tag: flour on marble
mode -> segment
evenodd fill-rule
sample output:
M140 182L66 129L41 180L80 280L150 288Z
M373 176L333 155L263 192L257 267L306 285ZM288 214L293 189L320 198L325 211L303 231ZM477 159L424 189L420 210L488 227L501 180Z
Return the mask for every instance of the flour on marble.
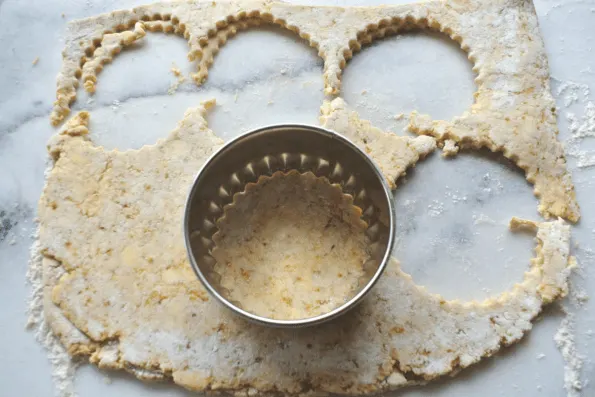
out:
M480 215L473 215L472 217L474 225L487 224L492 225L496 225L497 223L496 221L491 218L487 215L483 214L478 214Z
M39 230L37 226L30 237L34 242L30 249L30 257L26 277L27 281L31 287L31 292L28 302L28 308L27 312L28 316L26 329L34 331L36 340L46 349L52 369L52 377L55 387L55 395L62 397L76 397L77 395L74 389L74 380L75 372L79 364L71 358L67 351L52 330L45 317L43 297L44 291L43 270L42 261L44 257L41 251L41 246L39 242ZM48 162L44 176L46 179L51 171L53 165Z
M556 90L556 96L562 98L565 107L567 108L573 104L578 103L580 99L584 103L589 97L590 93L590 88L585 84L580 84L573 82L561 82L554 79L552 80L559 82L560 84Z
M590 87L586 84L581 84L573 82L561 82L554 79L559 85L556 91L557 95L562 98L564 108L567 109L576 104L584 106L583 113L580 117L573 112L567 110L564 115L569 123L569 131L571 135L565 142L567 155L576 159L578 168L587 168L595 166L595 150L587 150L581 147L589 139L595 138L595 103L590 98Z
M568 298L574 309L581 309L590 298L586 290L579 285L576 281L579 280L583 280L586 278L586 274L582 265L583 262L590 263L593 258L593 253L591 249L582 249L578 250L578 246L574 248L577 249L576 261L575 276L573 281L570 286Z
M0 208L0 243L6 241L8 245L13 246L17 244L19 240L21 240L26 237L27 227L22 227L17 231L17 226L23 223L26 218L30 215L31 210L28 206L24 206L16 202L11 206L3 208Z
M482 186L484 186L483 191L487 193L491 193L494 189L498 191L502 191L504 189L504 185L502 183L498 178L493 176L488 172L482 176ZM489 186L494 185L494 188Z
M117 100L113 100L111 106L112 110L117 111L118 111L121 105L121 103L120 101L116 99Z
M580 84L572 81L564 82L553 78L551 79L559 85L555 91L558 97L562 100L562 104L565 111L564 115L569 124L568 128L570 136L565 142L565 149L567 156L576 159L576 166L579 170L595 166L595 150L585 149L584 145L595 137L595 104L590 98L590 87L586 84ZM554 338L556 345L560 351L564 360L564 386L568 397L577 397L581 395L581 391L586 384L581 378L581 372L585 358L578 353L575 340L575 321L573 313L566 313ZM589 298L587 292L574 282L571 286L569 300L576 310L582 308ZM575 112L570 111L571 106L583 106L582 115L578 116ZM592 258L592 249L580 249L586 258Z
M444 207L443 203L438 201L439 200L432 200L432 201L428 206L428 214L432 217L437 217L441 215L444 211Z
M581 144L583 144L586 139L595 138L595 103L590 101L585 105L584 114L579 118L574 113L568 112L566 116L570 124L569 129L572 135L566 142L566 149L568 156L573 157L577 159L577 166L580 168L586 168L595 166L595 150L581 150Z
M571 302L577 306L582 306L589 300L589 296L585 290L577 287L574 284L570 296Z
M26 328L35 332L35 339L48 351L48 358L52 367L52 377L56 390L56 395L62 397L75 397L74 384L74 377L76 369L78 365L69 355L67 351L54 334L51 328L45 319L43 303L43 288L42 261L43 257L38 239L38 231L36 230L32 236L35 240L30 251L30 260L27 273L27 281L31 286L32 292L29 299L28 318Z
M454 204L456 204L460 202L467 202L467 196L465 195L461 195L459 191L455 189L456 190L452 190L449 186L446 186L446 196L451 199Z
M575 340L575 322L573 313L567 313L565 318L562 321L554 337L554 340L558 349L561 353L564 360L564 387L567 393L567 397L579 397L583 388L583 383L581 380L581 371L583 366L584 358L577 352Z

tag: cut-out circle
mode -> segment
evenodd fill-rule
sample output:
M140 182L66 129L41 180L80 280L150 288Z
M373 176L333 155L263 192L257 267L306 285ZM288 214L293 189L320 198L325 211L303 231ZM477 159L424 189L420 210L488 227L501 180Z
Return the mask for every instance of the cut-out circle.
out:
M310 47L295 34L282 27L266 24L261 26L248 28L221 47L220 53L215 56L213 64L209 69L209 76L203 84L205 89L211 88L221 92L222 100L217 96L218 103L222 105L214 109L210 121L211 128L223 139L231 139L247 131L264 125L290 123L318 124L319 107L324 97L323 91L322 62L315 49Z
M244 30L215 56L216 67L203 84L197 87L189 76L196 71L196 62L188 63L186 56L187 49L183 39L173 35L148 33L139 44L124 48L97 77L97 91L91 97L81 88L78 108L90 110L93 129L90 138L98 145L110 149L137 149L166 137L164 131L182 117L186 109L197 106L201 101L215 98L219 105L210 116L211 128L224 139L230 139L250 129L269 124L291 122L317 124L319 105L323 99L322 61L314 50L296 35L278 26L265 25ZM185 79L176 92L170 92L177 79L171 71L173 66L179 69ZM240 73L231 73L239 64L243 65ZM264 39L269 44L265 47L259 45ZM164 77L155 79L155 72Z
M515 165L501 156L487 151L464 152L452 160L434 155L419 163L415 169L408 173L407 179L400 181L396 194L397 227L397 238L393 254L400 260L404 271L411 274L416 284L426 286L430 292L439 294L446 299L479 300L491 297L509 289L523 277L523 273L528 270L534 247L533 235L510 232L508 225L512 215L528 219L535 219L536 199L522 173Z
M379 128L395 130L396 124L399 130L406 125L407 115L413 110L429 115L434 119L450 120L466 111L473 103L473 95L475 90L473 66L458 43L444 34L432 31L417 30L402 33L373 42L369 47L362 49L361 53L355 53L343 72L343 97L366 119L370 120Z
M127 46L107 64L97 76L96 92L92 95L84 91L82 83L78 91L79 97L72 110L88 110L91 116L92 130L90 137L95 144L110 149L115 148L120 150L137 149L145 145L154 144L158 139L167 137L163 134L181 118L187 108L197 106L201 100L208 99L202 96L194 100L185 100L174 95L168 95L168 90L178 80L170 70L175 67L179 68L182 74L188 76L192 69L186 58L187 45L184 39L172 34L156 33L147 32L146 36L131 46Z

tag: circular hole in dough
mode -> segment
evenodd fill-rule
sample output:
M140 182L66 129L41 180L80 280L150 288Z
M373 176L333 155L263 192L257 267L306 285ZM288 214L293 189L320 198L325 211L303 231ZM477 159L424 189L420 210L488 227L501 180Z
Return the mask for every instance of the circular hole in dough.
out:
M371 45L354 54L343 72L342 85L343 96L363 118L371 121L376 126L383 129L397 131L405 128L407 124L407 115L412 111L430 115L435 120L449 120L469 109L474 100L473 95L475 90L473 66L457 42L440 33L420 30L416 30L374 41Z

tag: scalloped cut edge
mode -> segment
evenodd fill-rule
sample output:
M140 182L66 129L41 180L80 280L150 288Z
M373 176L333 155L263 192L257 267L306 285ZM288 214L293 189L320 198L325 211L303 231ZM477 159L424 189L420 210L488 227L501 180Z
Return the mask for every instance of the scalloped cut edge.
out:
M534 7L524 0L469 0L431 1L391 6L359 7L333 7L301 6L279 2L247 0L241 1L155 3L73 22L69 26L61 71L57 79L57 93L51 120L54 125L60 124L70 112L70 104L76 99L76 92L87 57L93 57L107 35L131 35L130 29L137 23L151 25L151 30L164 30L183 35L190 47L188 60L199 59L197 71L192 76L196 83L202 84L220 46L240 30L262 23L271 23L293 32L317 49L324 62L323 75L326 95L335 96L340 92L342 71L348 59L364 45L390 34L415 28L429 29L446 35L459 44L474 65L472 69L477 74L473 105L461 115L449 121L434 120L429 116L412 113L408 129L418 134L433 136L441 146L447 140L446 155L455 155L457 147L486 148L503 153L524 170L528 181L534 183L534 193L539 199L538 211L547 219L560 216L575 223L581 216L570 174L567 169L563 146L558 141L554 102L550 92L548 66L544 46L540 36ZM94 89L94 74L85 74L87 89ZM91 62L99 63L99 70L109 59L103 58ZM478 22L486 20L490 17L490 30ZM106 56L105 51L98 51L99 56Z
M341 213L347 213L347 218L341 217L342 223L347 223L350 227L361 231L364 235L369 225L362 218L363 212L362 208L354 204L354 197L350 194L344 193L343 189L339 183L331 183L327 177L323 176L316 176L312 171L302 172L296 169L292 169L287 171L276 171L271 175L260 175L256 182L250 182L246 183L243 190L234 194L232 201L224 206L222 215L216 220L215 224L218 229L212 236L213 245L211 257L215 257L217 251L223 251L224 249L217 245L222 242L219 229L220 225L224 223L230 218L240 216L242 211L238 209L237 204L241 201L247 198L255 191L261 189L265 183L274 183L290 176L299 176L305 182L310 182L314 185L318 181L326 184L329 188L329 195L332 195L331 189L336 194L340 194L340 202L335 205L338 208L342 209ZM308 317L288 318L273 318L276 320L294 320L308 318L313 316ZM249 308L243 307L243 309L255 314L262 316L261 314L251 312ZM365 240L370 244L369 237L365 236ZM316 316L326 313L317 313ZM223 277L220 273L218 277ZM230 299L226 295L225 299ZM337 306L330 310L334 310Z

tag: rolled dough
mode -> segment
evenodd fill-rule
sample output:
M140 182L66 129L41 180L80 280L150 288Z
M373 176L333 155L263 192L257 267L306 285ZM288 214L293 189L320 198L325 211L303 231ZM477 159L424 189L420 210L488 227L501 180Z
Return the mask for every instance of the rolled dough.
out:
M537 233L537 250L523 281L507 292L482 302L447 301L415 285L394 259L367 299L350 313L320 327L295 330L270 329L245 322L209 296L190 268L184 247L181 225L186 192L196 170L222 142L208 128L204 119L205 107L189 110L176 129L158 144L124 152L103 150L88 139L88 114L81 112L50 143L49 149L56 161L39 204L40 242L44 252L45 308L48 321L71 354L84 356L102 368L124 369L143 379L168 378L191 390L223 390L242 394L267 393L298 394L310 392L357 394L376 392L424 382L470 365L497 351L502 346L518 341L531 327L531 320L540 312L542 305L567 294L567 278L572 262L569 256L569 226L562 221L537 223L513 219L512 228L528 228Z

